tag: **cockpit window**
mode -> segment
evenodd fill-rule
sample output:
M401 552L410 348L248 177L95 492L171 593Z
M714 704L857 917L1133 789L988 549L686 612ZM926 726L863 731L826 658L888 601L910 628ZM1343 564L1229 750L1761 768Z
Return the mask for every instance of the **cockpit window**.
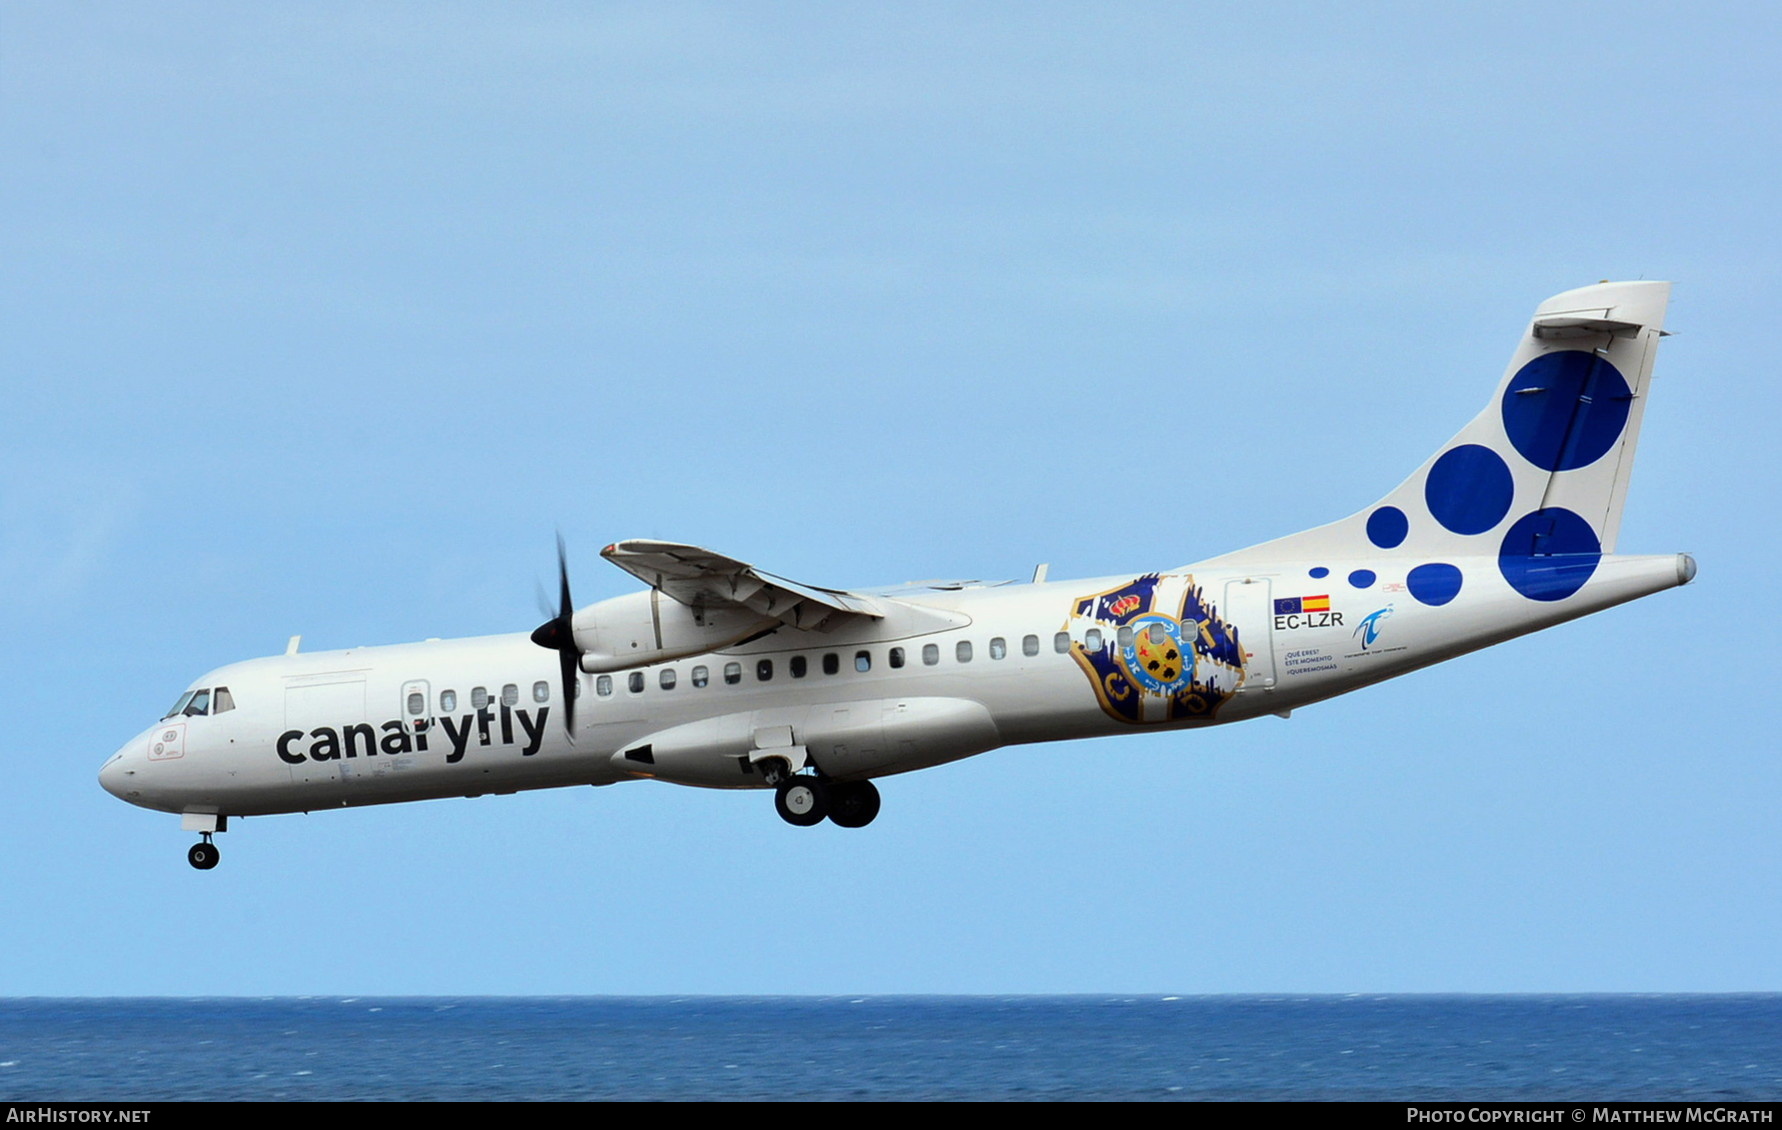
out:
M233 699L227 687L217 687L214 692L210 689L191 690L184 693L164 716L163 720L179 716L202 716L214 713L221 713L234 709Z

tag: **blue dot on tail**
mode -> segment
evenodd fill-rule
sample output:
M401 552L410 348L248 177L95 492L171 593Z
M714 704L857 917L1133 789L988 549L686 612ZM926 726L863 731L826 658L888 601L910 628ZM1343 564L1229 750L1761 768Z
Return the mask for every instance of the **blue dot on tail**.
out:
M1433 606L1445 605L1457 596L1462 586L1462 573L1457 567L1446 563L1431 563L1414 567L1405 580L1410 594L1421 603Z
M1321 579L1328 576L1330 571L1327 567L1318 566L1320 567L1314 567L1309 570L1309 576L1314 579Z
M1527 598L1542 601L1558 601L1575 594L1589 580L1602 556L1599 537L1586 519L1569 510L1555 507L1535 511L1517 520L1507 532L1500 547L1499 568L1509 585Z
M1372 570L1360 569L1349 573L1348 582L1357 589L1365 589L1372 586L1376 580L1376 575Z
M1402 544L1408 533L1408 520L1401 509L1391 506L1383 506L1373 511L1368 518L1366 527L1368 539L1378 548L1390 549Z
M1502 457L1489 448L1474 443L1453 448L1443 454L1430 469L1425 484L1425 499L1432 515L1443 527L1454 533L1468 535L1483 533L1497 526L1509 512L1514 492L1512 473Z
M1503 395L1502 414L1506 433L1517 451L1536 466L1551 472L1586 467L1610 451L1625 427L1632 399L1630 387L1614 365L1591 352L1564 350L1533 358L1516 373Z

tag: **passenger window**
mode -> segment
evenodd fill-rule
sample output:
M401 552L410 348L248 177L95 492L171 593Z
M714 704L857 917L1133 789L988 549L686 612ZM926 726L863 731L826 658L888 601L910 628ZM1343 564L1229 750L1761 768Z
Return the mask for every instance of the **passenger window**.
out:
M733 685L737 684L741 681L742 671L740 663L730 662L724 667L724 680L726 684Z
M231 694L227 687L219 687L215 690L212 714L218 714L232 710L234 706Z
M1133 629L1129 626L1120 626L1117 631L1117 642L1119 648L1124 649L1132 646L1134 635Z
M533 684L532 691L533 698L536 703L548 703L550 696L550 687L548 682L544 681L538 681Z
M1102 634L1099 628L1093 628L1086 631L1084 642L1085 648L1091 651L1101 650L1103 646Z
M888 658L889 666L895 669L901 669L905 664L905 652L903 648L899 647L892 647L888 654Z
M1161 646L1168 640L1168 633L1161 624L1154 623L1147 628L1146 633L1149 642L1153 645Z
M488 693L484 687L478 686L473 688L472 695L472 706L474 710L482 710L489 704L490 700Z
M631 693L641 693L645 688L645 677L642 671L632 671L628 677L628 688Z
M676 686L677 680L677 675L675 670L670 668L665 668L660 672L659 679L661 689L665 690L671 690Z
M597 695L604 697L612 695L613 689L613 681L610 675L602 674L596 680L595 687Z
M1056 654L1065 654L1070 651L1071 643L1071 637L1067 631L1060 631L1055 634L1054 639L1054 649Z
M822 670L825 675L834 675L838 673L839 669L839 656L835 653L826 653L822 659Z
M758 681L763 682L771 681L773 674L773 662L769 659L763 659L758 661L756 670Z
M457 701L455 691L450 689L441 691L440 698L440 710L445 713L452 713L456 711Z
M406 710L409 715L418 717L424 713L425 705L424 697L419 691L409 693L406 699Z
M208 714L210 691L206 689L195 693L183 712L187 716L203 716Z
M995 637L990 642L989 654L992 660L1000 660L1006 658L1007 652L1006 640L1001 637Z
M956 645L955 653L957 661L961 663L966 663L971 661L972 657L972 643L968 640L960 640Z
M1030 634L1023 637L1022 647L1024 656L1029 657L1036 657L1040 652L1039 639L1037 635Z
M691 683L696 688L705 688L709 682L709 669L704 665L693 667L691 674Z
M807 662L806 657L799 655L791 658L789 662L789 667L790 673L793 678L803 678L807 670Z
M872 665L870 652L864 650L857 652L855 658L855 667L857 672L865 673L870 671Z
M937 665L939 661L939 650L938 645L931 643L924 645L922 652L922 657L924 665L931 666Z
M510 708L516 706L519 700L518 686L514 684L508 684L503 686L501 697L502 704Z

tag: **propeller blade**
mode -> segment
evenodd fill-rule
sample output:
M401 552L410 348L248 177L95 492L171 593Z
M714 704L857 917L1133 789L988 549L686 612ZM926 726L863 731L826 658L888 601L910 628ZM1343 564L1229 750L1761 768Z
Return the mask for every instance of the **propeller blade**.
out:
M573 620L574 607L568 578L566 546L560 532L557 537L560 594L558 614L535 629L529 637L536 645L558 652L566 732L573 742L575 732L574 719L579 676L580 653L574 639Z
M559 616L566 622L570 620L574 612L567 572L566 546L560 533L557 537L560 579L560 601Z
M572 644L571 648L559 650L559 663L564 691L565 729L572 742L575 734L575 722L576 692L579 686L578 669L578 657Z

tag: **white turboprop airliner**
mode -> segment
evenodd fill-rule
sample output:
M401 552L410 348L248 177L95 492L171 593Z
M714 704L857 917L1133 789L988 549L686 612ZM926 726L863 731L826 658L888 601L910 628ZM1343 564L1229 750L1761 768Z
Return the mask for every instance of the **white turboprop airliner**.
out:
M203 839L188 852L193 867L213 868L227 818L652 778L689 786L774 789L779 815L796 825L866 826L880 809L875 779L1022 743L1227 723L1290 710L1692 580L1696 566L1688 555L1629 556L1613 553L1670 284L1613 282L1566 292L1540 304L1486 409L1380 502L1334 523L1219 557L1143 575L1048 583L1043 565L1029 584L929 583L850 592L797 584L703 548L653 541L620 541L602 554L650 588L575 610L559 545L561 613L532 633L314 653L297 652L225 666L198 679L167 714L103 764L102 787L127 802L176 814Z

